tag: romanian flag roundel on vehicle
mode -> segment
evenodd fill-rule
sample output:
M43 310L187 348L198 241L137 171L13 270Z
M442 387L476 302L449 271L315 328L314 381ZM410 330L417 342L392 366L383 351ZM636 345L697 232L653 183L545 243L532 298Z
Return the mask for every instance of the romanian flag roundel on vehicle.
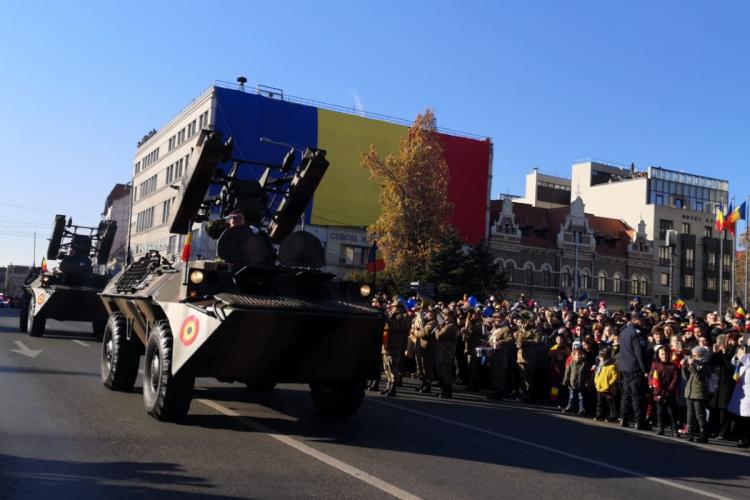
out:
M183 345L188 346L192 344L196 339L198 335L200 328L200 324L198 319L195 315L190 315L184 320L180 329L179 338Z

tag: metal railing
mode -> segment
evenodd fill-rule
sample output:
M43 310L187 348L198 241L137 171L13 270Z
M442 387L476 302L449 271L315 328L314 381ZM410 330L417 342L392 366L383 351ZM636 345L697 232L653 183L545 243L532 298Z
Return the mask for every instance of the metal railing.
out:
M226 81L216 80L212 86L245 92L303 105L307 105L341 113L368 118L405 126L411 126L413 122L409 120L378 113L369 112L358 109L354 106L350 107L338 105L316 100L286 94L280 89L263 85L259 85L255 88ZM443 127L438 127L438 131L446 134L479 140L485 140L490 138L485 136ZM266 89L274 89L271 93Z

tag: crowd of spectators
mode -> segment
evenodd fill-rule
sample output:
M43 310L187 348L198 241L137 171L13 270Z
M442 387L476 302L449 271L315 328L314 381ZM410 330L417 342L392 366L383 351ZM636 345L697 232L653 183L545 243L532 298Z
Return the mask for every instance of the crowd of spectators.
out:
M635 297L625 309L611 309L602 301L575 305L561 292L557 305L543 306L523 294L514 301L489 298L482 303L471 295L449 303L433 302L415 297L405 298L378 296L372 303L387 312L388 324L383 343L383 356L387 387L380 393L395 397L405 375L421 381L416 390L426 394L438 388L437 397L452 398L454 384L464 386L468 392L485 392L490 400L512 399L555 405L560 411L645 431L655 429L658 434L685 437L691 441L734 440L742 447L750 446L750 316L738 302L723 316L716 311L701 317L684 307L658 308ZM379 390L379 381L372 381L369 390Z

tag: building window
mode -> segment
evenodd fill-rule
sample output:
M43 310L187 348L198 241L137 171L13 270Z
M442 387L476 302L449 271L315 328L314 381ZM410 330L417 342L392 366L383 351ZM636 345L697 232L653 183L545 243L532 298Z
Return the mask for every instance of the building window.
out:
M141 166L141 162L139 161L135 163L134 170L135 174L138 174L140 171Z
M690 289L694 288L694 275L690 274L687 274L683 276L683 286L686 288L690 288Z
M515 276L515 265L512 261L508 261L505 266L505 272L507 280L508 283L512 283L514 280Z
M146 197L153 193L156 189L157 185L157 175L153 175L153 176L149 178L145 181L140 183L139 187L140 195L141 199Z
M622 293L622 278L620 274L616 273L613 278L613 292L616 293Z
M682 223L682 233L685 234L691 234L691 225L688 223Z
M708 238L711 238L712 236L712 230L713 230L712 226L705 226L704 232L704 236Z
M551 270L546 264L543 268L542 272L543 282L544 286L552 286L552 283Z
M664 266L670 266L670 247L662 246L664 247L659 247L659 265Z
M682 209L684 207L684 203L682 198L674 198L674 207Z
M723 285L722 289L724 293L732 291L731 290L731 283L729 279L724 279L723 281Z
M639 290L640 295L644 296L648 295L648 282L646 277L642 276L640 279L640 283Z
M365 247L346 245L341 245L341 252L340 263L347 266L364 267L365 261L368 251L369 250Z
M694 264L695 250L692 248L687 248L683 250L685 250L684 259L684 263L686 268L694 268Z
M708 277L706 280L706 289L711 291L715 291L716 289L716 278L714 277Z
M673 229L673 222L670 220L660 219L659 224L659 239L663 241L666 239L666 231L669 230Z
M709 271L715 271L717 267L716 265L716 261L717 253L714 251L707 251L707 267Z
M170 255L175 255L176 253L177 236L173 235L169 237L168 244L167 253Z
M597 290L600 291L605 291L606 289L606 274L604 270L598 272L597 279Z
M567 268L563 268L562 272L561 273L561 287L569 287L571 282L571 277L570 270Z
M663 286L669 286L669 273L661 273L660 276L660 285Z
M162 214L161 223L164 224L168 222L169 222L170 211L172 202L173 202L174 198L173 199L169 199L164 201L162 205Z
M534 284L533 283L533 266L530 262L525 265L524 271L525 277L525 284L530 285Z
M632 275L630 281L630 294L637 295L639 292L639 280L637 275Z
M154 206L147 209L138 213L136 219L136 232L140 232L153 227Z
M725 272L729 272L731 270L731 266L732 260L731 255L725 253L723 256L723 267Z
M578 288L585 289L589 289L591 285L591 281L590 276L588 270L584 270L581 274L580 279L580 287Z

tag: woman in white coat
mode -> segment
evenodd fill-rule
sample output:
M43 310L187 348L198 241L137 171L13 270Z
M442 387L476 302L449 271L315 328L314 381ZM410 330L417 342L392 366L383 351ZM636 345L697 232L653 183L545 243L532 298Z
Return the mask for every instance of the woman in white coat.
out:
M735 370L734 375L736 382L732 395L727 408L729 412L735 415L737 419L737 427L740 437L740 441L737 446L746 447L750 446L750 355L746 346L744 345L739 347L737 352L732 361Z

